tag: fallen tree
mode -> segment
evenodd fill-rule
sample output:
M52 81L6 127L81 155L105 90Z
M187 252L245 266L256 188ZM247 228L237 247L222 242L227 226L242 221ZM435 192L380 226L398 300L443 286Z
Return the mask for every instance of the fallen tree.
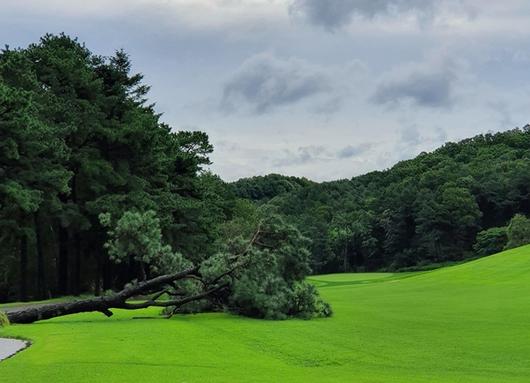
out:
M119 292L97 297L73 301L31 306L18 310L8 312L7 317L10 323L26 324L38 321L66 315L88 312L100 312L108 317L113 315L111 309L135 310L153 307L171 308L170 315L186 304L206 298L228 287L230 282L226 281L241 267L245 266L249 261L248 255L252 247L257 241L262 231L258 228L243 252L233 257L231 266L214 276L207 279L202 275L200 267L191 267L186 270L160 276L140 282L134 281ZM185 280L192 280L202 288L196 293L191 293L182 289L178 283ZM132 302L128 302L133 298L150 296L146 299L136 299ZM161 299L169 296L171 299Z
M226 242L219 252L196 265L161 244L161 235L158 229L152 231L147 241L137 240L145 238L146 227L152 228L159 223L151 213L124 215L126 224L118 221L109 232L108 250L111 257L118 262L134 262L138 268L138 279L130 282L120 291L97 297L74 301L32 306L8 312L7 317L11 323L25 324L66 315L88 312L100 312L109 317L113 315L112 309L135 310L160 306L169 317L195 302L203 303L191 311L200 311L205 309L222 308L238 314L261 318L282 319L293 317L331 316L331 308L320 299L315 288L304 280L310 271L308 259L307 241L293 226L285 224L278 216L270 217L260 224L248 240L238 237ZM165 273L152 278L146 276L153 273Z
M227 287L227 282L210 287L204 282L206 288L202 292L184 297L177 293L172 293L169 287L184 279L200 279L198 268L194 267L187 270L167 275L163 275L146 281L130 285L119 292L104 296L69 302L55 303L29 307L19 310L8 312L7 316L10 323L26 324L41 320L49 319L60 316L86 312L100 312L109 317L113 315L111 309L121 309L132 310L141 309L153 306L160 307L171 307L178 308L188 303L205 298ZM153 294L149 298L132 303L128 302L131 298L148 295ZM159 300L164 294L172 295L172 299Z

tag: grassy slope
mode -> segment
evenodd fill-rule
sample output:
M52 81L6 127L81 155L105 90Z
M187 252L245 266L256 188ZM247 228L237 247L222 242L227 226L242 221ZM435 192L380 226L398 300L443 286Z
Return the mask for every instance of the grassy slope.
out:
M254 320L222 314L205 314L171 319L129 320L133 316L157 314L155 309L140 313L120 312L110 321L99 314L78 315L25 326L13 326L0 331L0 335L27 337L35 341L31 348L0 364L1 382L129 382L223 382L244 381L261 382L284 381L323 382L466 382L530 382L530 245L458 266L415 274L356 274L313 277L324 296L333 304L335 315L332 319L277 322Z

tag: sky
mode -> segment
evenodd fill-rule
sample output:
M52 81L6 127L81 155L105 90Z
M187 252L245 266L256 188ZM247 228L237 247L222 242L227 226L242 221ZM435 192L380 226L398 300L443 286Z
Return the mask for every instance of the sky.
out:
M177 130L199 130L207 132L215 148L210 169L228 182L243 177L273 173L306 177L318 181L348 178L374 170L389 168L397 162L437 148L447 141L455 141L478 134L521 127L530 122L530 1L524 0L112 0L2 0L0 16L0 44L23 48L46 33L65 33L82 41L95 54L110 55L119 48L130 53L134 71L143 73L151 89L150 96L163 120Z

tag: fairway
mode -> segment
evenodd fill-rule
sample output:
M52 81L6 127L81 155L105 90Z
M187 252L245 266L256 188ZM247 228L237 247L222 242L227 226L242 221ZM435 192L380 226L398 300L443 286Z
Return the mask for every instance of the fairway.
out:
M0 378L2 382L249 382L404 382L530 382L530 245L457 266L427 272L399 274L342 274L310 277L333 307L335 315L330 319L274 321L255 320L221 313L180 316L170 319L131 319L135 317L156 317L158 309L150 309L139 312L119 312L111 320L98 313L75 315L29 325L19 325L0 330L0 336L21 337L34 341L30 348L0 364Z

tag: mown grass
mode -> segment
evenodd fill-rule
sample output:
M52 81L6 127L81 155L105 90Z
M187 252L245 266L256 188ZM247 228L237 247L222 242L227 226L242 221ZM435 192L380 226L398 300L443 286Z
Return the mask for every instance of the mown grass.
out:
M0 309L10 309L17 308L21 306L27 306L38 305L57 302L61 302L72 301L85 298L89 297L87 296L83 296L83 295L78 297L70 296L61 297L47 300L40 300L36 301L22 302L4 303L0 304Z
M223 314L204 314L163 319L131 319L155 316L158 310L151 309L140 312L116 312L115 318L107 319L99 314L83 314L22 326L16 325L0 330L0 335L24 337L33 340L33 346L15 357L0 363L0 381L5 382L328 382L407 382L530 382L530 245L462 265L420 273L396 274L358 274L321 276L311 278L326 299L332 303L335 314L333 318L307 321L293 320L280 322L256 320Z

